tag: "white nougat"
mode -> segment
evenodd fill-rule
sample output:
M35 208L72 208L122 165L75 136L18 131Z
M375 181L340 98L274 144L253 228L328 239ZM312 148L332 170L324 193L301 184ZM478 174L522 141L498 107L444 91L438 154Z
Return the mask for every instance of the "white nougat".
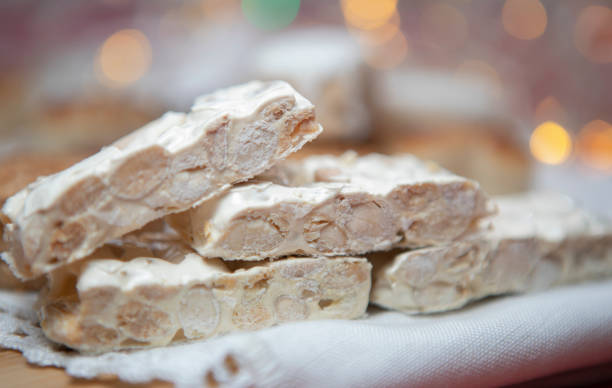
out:
M288 321L320 319L350 319L362 316L367 306L371 282L371 264L364 258L345 257L325 258L288 258L272 262L251 264L234 262L229 265L217 259L204 259L178 241L166 240L141 241L133 238L103 246L89 258L51 272L48 287L42 294L40 301L41 326L46 336L52 340L83 352L98 353L113 350L159 346L175 342L206 338L227 332L257 329Z
M439 246L418 249L401 253L379 253L369 256L374 265L374 279L371 301L380 306L411 313L447 311L458 308L471 301L491 295L526 292L544 289L557 285L603 277L612 275L612 225L596 218L577 207L569 198L549 193L530 193L521 195L496 198L500 213L492 219L492 228L478 237Z
M166 218L202 256L229 259L258 260L295 254L312 255L335 255L358 254L400 246L405 247L423 246L448 242L475 232L479 220L491 213L487 195L482 191L477 183L455 175L431 163L423 162L409 155L387 156L376 154L360 157L348 152L341 157L315 156L298 161L285 161L255 180L233 188L228 193L187 211Z
M102 149L96 154L57 174L40 179L8 199L0 214L4 238L10 246L4 257L15 274L24 279L32 278L84 257L109 240L119 237L165 215L186 210L228 189L231 185L248 179L264 171L317 136L323 130L315 120L314 106L287 84L279 81L266 83L255 81L243 85L221 90L197 99L189 113L170 113Z

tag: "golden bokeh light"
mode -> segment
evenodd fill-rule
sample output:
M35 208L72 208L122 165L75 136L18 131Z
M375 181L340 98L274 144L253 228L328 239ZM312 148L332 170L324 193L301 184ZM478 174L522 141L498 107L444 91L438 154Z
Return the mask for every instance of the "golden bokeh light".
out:
M348 25L359 29L372 30L380 27L387 23L396 11L397 0L341 0L341 5L345 19Z
M383 45L375 46L362 46L366 63L373 68L384 70L393 68L402 63L410 52L410 48L409 43L405 36L399 31L394 37Z
M506 0L503 7L502 14L502 20L503 26L506 32L517 39L528 40L537 38L545 32L547 25L547 15L546 10L543 5L539 0Z
M602 6L587 6L581 12L577 20L574 30L574 43L579 52L590 61L596 63L612 63L612 9Z
M469 34L469 26L466 18L460 10L448 4L442 3L434 3L426 7L421 16L420 23L420 29L423 39L434 44L445 48L460 47L466 42Z
M459 75L476 76L483 78L487 80L498 89L501 89L501 80L499 75L495 69L491 65L484 61L478 60L467 60L460 64L455 72Z
M605 171L612 171L612 124L601 120L593 120L584 126L579 132L576 143L576 149L578 157L586 164L594 168Z
M395 12L389 20L383 25L374 29L368 30L362 30L353 28L349 28L349 31L354 34L360 43L366 45L381 45L391 40L400 30L400 26L401 20L398 12Z
M535 128L531 135L529 144L532 155L539 161L547 164L556 165L564 162L569 157L572 147L572 141L569 134L563 127L556 123L551 121L546 121Z
M539 102L535 109L534 114L534 118L536 122L542 122L550 120L557 122L565 122L567 119L567 115L565 111L558 100L553 96L547 96Z
M200 7L204 17L210 18L217 17L230 17L237 14L240 9L240 0L200 0Z
M125 29L112 34L103 44L99 50L96 62L96 69L99 77L102 82L110 86L126 86L137 81L147 72L151 65L152 57L151 47L148 39L141 31L134 29Z

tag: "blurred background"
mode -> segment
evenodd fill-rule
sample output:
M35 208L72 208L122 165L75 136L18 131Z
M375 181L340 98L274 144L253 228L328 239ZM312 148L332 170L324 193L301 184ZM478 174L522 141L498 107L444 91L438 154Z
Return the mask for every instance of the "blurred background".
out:
M168 110L187 111L196 95L252 79L285 79L316 104L318 116L326 129L322 137L299 153L339 153L347 149L365 152L410 152L435 161L455 172L479 180L491 194L511 193L534 187L566 192L600 214L612 215L612 2L600 0L414 0L193 0L189 1L147 0L38 1L30 0L2 0L0 10L0 201L38 176L60 170Z

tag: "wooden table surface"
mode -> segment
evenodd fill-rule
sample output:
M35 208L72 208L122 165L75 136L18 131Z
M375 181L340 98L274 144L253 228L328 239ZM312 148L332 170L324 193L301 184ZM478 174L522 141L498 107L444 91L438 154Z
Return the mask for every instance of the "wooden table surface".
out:
M95 388L139 388L144 387L163 388L173 386L167 382L156 381L150 384L130 384L119 381L115 378L89 380L72 378L61 369L53 367L41 367L28 364L24 357L18 351L0 349L0 387L43 387L47 388L64 387ZM612 362L580 369L569 371L525 382L511 386L511 388L525 388L582 386L595 387L612 387ZM215 386L214 382L209 382L209 386Z
M24 357L18 351L0 349L0 386L5 387L43 387L47 388L64 387L97 388L125 388L154 387L154 388L171 387L169 383L157 381L151 384L130 384L121 382L114 378L90 380L74 378L65 373L63 369L52 367L41 367L28 364Z

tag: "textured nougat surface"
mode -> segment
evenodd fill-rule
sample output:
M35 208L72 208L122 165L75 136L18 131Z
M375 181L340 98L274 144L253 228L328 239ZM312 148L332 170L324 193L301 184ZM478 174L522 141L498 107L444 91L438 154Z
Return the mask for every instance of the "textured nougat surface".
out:
M121 236L167 214L185 210L228 188L231 184L245 180L265 170L315 137L321 130L314 117L314 106L283 81L264 83L255 81L243 85L221 90L197 99L189 113L170 113L119 140L90 157L61 172L37 181L7 200L0 215L4 224L3 234L10 247L4 258L19 277L30 278L86 256L107 241Z
M186 212L168 217L171 224L182 233L195 249L205 257L218 257L228 260L238 259L257 260L295 254L316 255L333 255L358 254L400 246L405 247L424 246L452 241L475 231L479 220L491 213L487 197L476 182L457 176L430 163L423 162L410 155L387 156L376 154L359 157L352 153L347 153L340 157L324 156L312 156L299 161L285 161L255 180L233 188L227 193Z
M84 352L97 353L112 350L158 346L181 341L206 338L227 332L258 329L283 322L313 319L350 319L362 316L367 306L371 281L371 264L364 258L341 257L329 258L288 258L272 262L258 263L233 262L228 265L217 259L204 259L179 243L170 241L151 241L143 244L138 239L102 246L89 258L49 273L49 286L42 294L40 301L41 328L51 340Z
M557 285L598 278L612 275L612 224L596 218L577 207L569 198L556 194L535 192L521 195L495 198L500 212L492 218L492 228L478 237L443 245L399 253L374 253L370 258L374 264L374 280L371 302L381 306L411 313L444 311L461 307L470 301L497 294L518 293L544 289Z

